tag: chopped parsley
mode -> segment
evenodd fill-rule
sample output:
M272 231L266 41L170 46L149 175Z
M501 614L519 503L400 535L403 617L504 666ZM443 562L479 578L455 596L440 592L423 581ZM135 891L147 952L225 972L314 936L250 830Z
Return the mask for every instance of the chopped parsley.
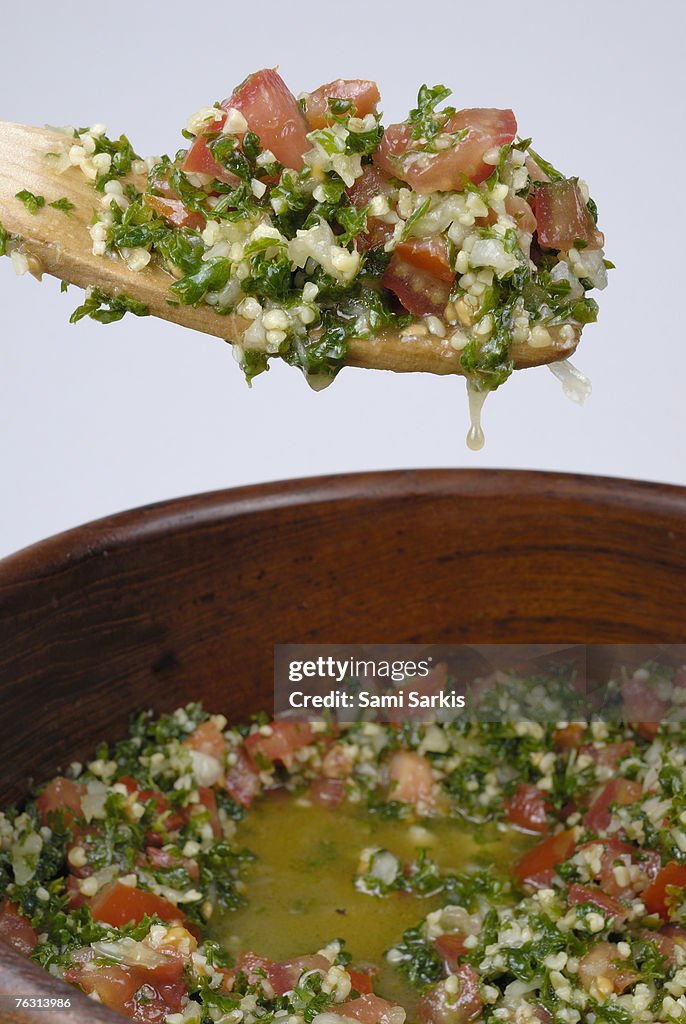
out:
M72 202L65 197L63 197L48 203L48 206L69 215L77 207Z
M85 300L72 314L70 318L70 323L76 323L85 317L89 317L104 325L121 320L127 312L140 317L149 315L149 309L143 303L123 295L115 296L109 296L100 289L94 288L89 290Z
M31 214L35 215L45 206L46 202L45 197L41 195L36 195L27 190L22 190L16 194L16 198L20 200Z
M423 84L404 123L387 132L373 106L360 118L354 101L342 96L328 96L326 117L288 136L289 144L255 118L238 134L214 121L214 107L199 119L197 132L183 129L184 149L159 159L142 184L144 165L126 135L109 139L101 125L74 131L73 146L83 145L83 166L99 191L113 195L109 206L94 213L94 251L125 257L131 266L155 266L169 273L169 306L211 306L216 315L229 317L226 336L240 347L242 366L249 384L278 357L318 380L333 378L348 359L351 339L367 340L414 325L420 338L431 332L430 344L459 352L460 366L473 391L493 391L507 380L528 343L556 345L562 337L572 348L582 327L597 320L598 308L589 291L604 287L611 264L597 247L603 238L588 225L597 221L596 204L587 199L588 216L573 225L578 237L561 240L559 249L539 245L534 227L537 183L532 180L532 159L551 182L571 181L533 149L531 139L511 138L513 119L505 112L494 111L494 124L478 110L457 112L447 86ZM119 300L103 303L93 295L73 314L110 322L129 310L143 316L142 310ZM511 140L475 156L472 141L490 134ZM24 191L18 195L35 214L45 199ZM69 215L75 207L64 197L47 204ZM264 81L264 89L276 88L282 101L289 99L286 84ZM308 118L308 100L304 97L293 116Z

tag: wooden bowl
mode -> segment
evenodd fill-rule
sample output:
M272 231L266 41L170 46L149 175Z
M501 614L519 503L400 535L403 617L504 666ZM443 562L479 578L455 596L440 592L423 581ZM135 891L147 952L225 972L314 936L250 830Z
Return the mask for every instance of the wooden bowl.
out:
M70 761L90 756L99 740L120 738L133 710L151 706L160 712L197 698L236 721L272 704L272 644L279 642L624 642L683 642L686 624L686 490L646 483L554 474L487 471L406 471L293 481L198 496L155 505L90 524L36 545L0 562L0 688L3 767L0 780L0 806L24 796L31 782L41 782ZM72 1009L3 1015L3 1020L35 1024L112 1023L123 1019L65 986L0 942L0 994L71 997Z

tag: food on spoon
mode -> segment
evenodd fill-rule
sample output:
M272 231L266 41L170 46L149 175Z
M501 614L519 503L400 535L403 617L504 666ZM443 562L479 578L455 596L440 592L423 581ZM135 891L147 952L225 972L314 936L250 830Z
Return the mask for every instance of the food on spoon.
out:
M137 1022L177 1024L229 1018L256 1024L261 1019L336 1024L331 1015L373 1024L452 1024L481 1020L609 1022L658 1021L682 1019L686 947L683 837L684 785L683 668L673 674L653 664L626 678L634 694L674 701L675 720L628 723L583 720L584 696L558 671L545 708L550 722L520 717L541 710L541 680L500 673L483 693L492 706L517 708L515 721L359 722L348 725L259 720L237 727L193 704L156 720L146 713L135 718L128 738L45 784L23 809L0 813L0 938L54 973Z
M347 360L353 339L429 340L445 354L446 372L463 372L473 390L484 394L502 385L516 365L535 365L542 351L547 362L573 352L584 325L596 319L597 305L589 292L606 286L607 268L595 207L584 181L563 176L520 137L512 110L445 107L450 91L442 86L420 88L417 103L405 121L382 127L377 84L364 80L335 80L296 100L277 71L266 69L249 76L225 101L193 114L184 133L187 145L173 158L140 160L125 137L110 141L102 124L73 132L50 158L56 172L79 167L95 187L91 248L98 257L124 259L128 267L143 274L151 263L169 272L169 304L210 307L227 320L227 339L235 343L249 381L277 357L301 368L317 388L331 380ZM107 321L141 309L140 304L94 291L76 313ZM13 250L17 269L30 269L18 242L4 235L0 248ZM41 216L41 197L32 196L36 215Z

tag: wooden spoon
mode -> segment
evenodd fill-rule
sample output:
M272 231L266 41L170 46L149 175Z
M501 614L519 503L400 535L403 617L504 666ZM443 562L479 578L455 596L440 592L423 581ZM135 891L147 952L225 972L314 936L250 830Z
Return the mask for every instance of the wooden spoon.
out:
M71 167L60 174L47 154L65 152L71 144L69 137L53 129L41 129L0 121L0 222L11 235L21 239L21 249L29 259L30 268L38 277L44 272L82 288L94 286L111 296L124 295L144 303L152 315L239 344L248 322L237 314L219 315L206 303L197 308L169 304L171 276L154 264L141 271L131 271L121 257L94 256L88 230L94 210L101 210L99 195L78 168ZM371 339L352 339L349 343L347 364L368 368L461 375L460 353L445 340L409 327L402 331L386 330ZM551 328L552 344L541 347L513 343L511 353L517 370L569 358L578 344L580 331L561 333L560 328ZM32 215L15 195L23 189L46 198L46 206ZM65 196L76 207L69 215L49 207L48 203ZM140 191L144 182L130 176Z

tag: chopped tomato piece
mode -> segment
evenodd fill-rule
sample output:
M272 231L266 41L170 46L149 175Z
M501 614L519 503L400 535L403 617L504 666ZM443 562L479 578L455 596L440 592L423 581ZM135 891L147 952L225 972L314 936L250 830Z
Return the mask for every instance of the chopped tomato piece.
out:
M67 878L66 887L66 891L68 899L68 906L72 909L77 909L83 906L87 903L87 899L81 892L78 878L70 873Z
M457 995L447 991L445 981L440 982L434 986L417 1002L417 1012L420 1024L465 1024L480 1015L483 1006L480 994L479 975L467 964L457 968L455 975L459 981Z
M637 782L619 777L611 780L606 784L584 816L583 821L584 826L595 833L600 833L607 829L611 820L611 805L625 806L637 802L642 794L642 786Z
M507 820L514 825L531 832L545 832L547 824L547 814L549 806L542 791L537 786L529 784L519 784L511 799L506 802L505 813Z
M186 983L180 976L183 970L183 964L179 957L175 980L164 980L165 969L146 969L121 965L99 965L94 970L88 963L94 956L92 949L83 950L85 955L65 971L65 979L78 986L88 994L94 994L102 1004L142 1024L163 1024L167 1015L181 1010L187 991Z
M303 155L313 147L307 137L308 127L299 104L279 74L273 69L265 69L248 76L221 105L225 110L236 109L243 115L250 131L259 136L262 149L270 150L278 161L286 167L298 170L303 167Z
M231 798L244 807L250 807L260 788L259 771L243 746L236 750L236 761L227 771L224 781L224 785Z
M621 959L616 945L608 942L599 942L590 949L580 960L578 969L579 979L586 990L590 991L593 984L599 977L607 978L611 983L615 993L619 995L639 980L639 975L627 967L626 962Z
M269 980L277 995L282 995L286 992L292 990L296 987L301 976L306 972L317 971L325 976L331 964L323 955L316 954L309 956L305 956L281 962L271 962L268 971Z
M222 835L222 829L219 817L216 795L214 789L209 787L199 787L198 791L199 797L199 802L195 805L191 805L191 817L200 810L208 812L210 826L216 839Z
M637 848L616 839L609 839L604 841L596 840L582 844L578 849L591 849L595 847L600 855L600 871L596 878L603 890L611 896L622 897L635 894L636 889L632 878L625 886L619 883L614 867L624 865L637 865L645 878L654 879L659 870L661 862L660 855L655 851Z
M376 82L365 80L349 80L339 79L321 86L311 93L305 95L305 113L310 129L320 129L332 121L328 103L329 98L353 101L356 116L363 117L371 113L376 113L377 107L380 100L380 95Z
M641 894L641 898L645 905L648 913L657 913L665 920L669 919L672 902L679 903L682 893L676 890L683 890L686 885L686 864L681 864L671 861L659 872L654 880Z
M122 883L116 880L102 888L90 902L93 919L119 927L132 923L139 923L145 915L156 915L164 921L184 920L184 915L174 904L160 896Z
M601 766L612 768L616 768L623 759L630 754L634 747L634 742L629 740L598 747L592 744L587 744L580 747L579 752L580 755L584 754L592 758L595 763Z
M173 851L164 850L154 846L147 846L145 852L141 857L142 864L148 863L154 870L163 869L174 869L180 867L184 868L191 879L197 880L199 876L199 867L197 861L190 858L184 857Z
M582 744L585 731L585 727L579 723L570 723L564 727L556 730L553 734L553 743L556 750L565 750L578 749Z
M261 732L257 732L247 737L244 745L250 757L256 760L261 757L272 763L279 762L288 767L292 764L295 752L310 743L313 735L311 727L308 723L280 722L273 722L269 727L271 731L267 736Z
M203 132L197 136L191 145L181 166L182 172L204 174L228 184L237 184L238 180L235 175L225 169L215 158L209 148L207 138L210 134L220 131L227 116L223 112L219 120L205 128Z
M681 961L681 956L677 956L677 946L683 950L686 949L686 929L674 924L663 925L659 931L653 931L645 928L641 933L642 937L656 945L660 954L667 962L667 966L672 967Z
M365 164L363 168L363 172L346 191L349 199L353 206L359 210L368 205L376 195L389 196L393 191L393 187L388 175L374 164ZM384 244L393 234L393 226L377 217L367 214L367 230L357 238L358 249L366 250L372 247Z
M639 676L635 676L630 679L623 681L621 685L621 691L624 707L624 716L645 739L652 740L656 736L660 725L664 720L669 706L668 702L661 700L647 681Z
M513 141L518 126L512 110L475 108L458 111L446 121L443 133L447 135L457 133L453 144L447 148L433 152L426 148L418 152L419 140L411 139L411 126L405 123L391 125L386 129L379 147L373 158L374 162L389 174L406 182L421 195L441 191L462 190L467 182L480 183L491 173L493 168L483 162L484 155L490 150Z
M401 1024L405 1016L404 1010L394 1004L371 993L365 993L354 999L332 1006L329 1012L359 1021L362 1024Z
M568 899L570 905L575 906L589 903L605 913L614 917L621 922L627 918L627 908L617 900L603 893L600 887L573 883L569 886Z
M450 268L446 240L441 236L411 239L398 244L380 283L393 292L408 311L416 315L443 315L456 274Z
M365 994L373 994L373 980L378 968L374 966L364 967L359 964L357 968L347 968L346 970L350 977L353 989L362 995Z
M344 780L319 777L313 780L310 785L308 794L309 798L315 805L324 807L335 808L339 806L345 795L345 785Z
M194 230L203 230L207 221L200 213L188 210L180 198L171 194L164 196L160 196L144 193L143 202L155 212L169 222L173 226L179 228L184 227Z
M550 887L555 877L554 868L568 859L573 853L575 846L575 835L574 830L570 829L548 837L525 854L514 866L513 873L520 883L536 888Z
M137 800L142 804L153 803L156 815L163 818L164 828L168 833L179 829L186 823L186 818L182 812L175 811L169 812L169 805L167 799L162 792L142 788L142 784L130 776L123 776L117 780L119 784L124 786L129 794L137 793ZM146 842L151 845L162 845L162 838L159 834L151 832L146 835Z
M536 231L537 225L537 221L531 206L524 197L508 195L505 200L505 206L507 214L515 220L517 227L520 231L532 234Z
M200 724L189 737L185 740L183 745L191 749L212 757L223 763L226 744L223 734L212 721L208 720Z
M81 800L87 790L84 784L78 783L61 776L57 776L49 782L36 801L38 811L43 825L47 824L47 817L50 812L63 810L66 824L73 822L74 818L82 813Z
M430 763L426 758L414 751L399 750L392 754L388 764L389 798L416 805L420 803L428 803L432 800L433 786L433 775Z
M235 973L244 972L248 978L250 984L254 984L266 977L277 995L281 996L294 989L303 973L311 971L318 971L325 975L330 966L330 962L321 955L317 954L280 962L261 957L251 952L244 952L239 955L235 969Z
M458 965L458 958L467 954L467 948L464 943L464 936L457 933L440 935L434 941L436 950L442 958L448 972L453 974L456 970Z
M0 906L0 938L23 955L29 956L38 944L38 936L27 918L20 913L16 905L6 899Z
M536 188L534 206L538 230L538 240L541 245L558 250L568 250L574 247L576 241L582 241L588 249L600 249L604 243L604 236L598 230L584 201L577 183L571 180L563 180L555 182L539 183Z

